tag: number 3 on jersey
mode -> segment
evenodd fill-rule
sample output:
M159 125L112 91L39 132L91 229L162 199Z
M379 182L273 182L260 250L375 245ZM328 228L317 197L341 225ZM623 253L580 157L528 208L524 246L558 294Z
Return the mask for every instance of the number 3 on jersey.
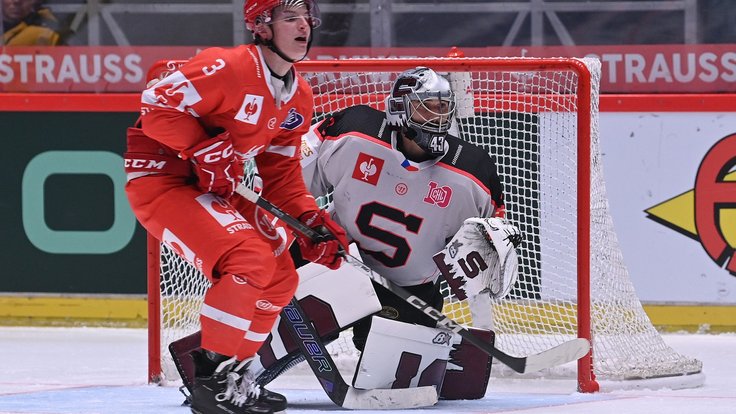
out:
M202 68L203 73L207 76L209 76L213 74L217 71L225 67L226 63L223 59L216 59L216 63L215 65L211 65L208 67L206 66Z
M375 226L371 224L374 216L381 217L400 224L408 231L416 234L420 229L423 219L417 216L409 214L395 208L376 202L372 202L362 206L359 211L356 220L356 224L362 235L377 240L395 248L395 252L393 257L381 252L360 249L388 267L398 267L402 266L406 263L411 252L411 247L406 238Z

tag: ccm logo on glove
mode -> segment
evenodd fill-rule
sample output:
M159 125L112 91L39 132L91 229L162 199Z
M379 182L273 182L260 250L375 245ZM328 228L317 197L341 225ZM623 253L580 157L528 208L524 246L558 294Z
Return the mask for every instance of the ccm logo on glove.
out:
M182 152L182 158L191 159L194 171L198 178L198 186L202 191L210 192L228 199L234 192L243 177L243 166L236 158L229 132L226 131L189 149Z

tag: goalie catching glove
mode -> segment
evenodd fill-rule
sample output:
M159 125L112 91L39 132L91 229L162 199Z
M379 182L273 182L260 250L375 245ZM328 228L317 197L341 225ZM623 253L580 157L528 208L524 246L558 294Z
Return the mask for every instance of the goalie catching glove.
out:
M344 255L348 250L348 243L345 231L340 225L333 220L325 210L307 212L301 215L299 219L308 226L318 232L321 236L319 240L312 240L305 236L299 234L296 240L300 248L302 255L305 260L323 265L333 270L339 268L344 259Z
M234 193L237 186L243 178L243 168L236 158L229 132L225 131L214 137L204 141L181 153L182 159L190 159L193 164L193 169L198 179L198 186L202 191L213 193L224 198L228 198Z
M501 218L468 218L444 249L436 254L433 258L443 276L452 290L461 300L484 293L495 299L499 299L507 295L518 278L518 257L516 249L521 239L519 229Z

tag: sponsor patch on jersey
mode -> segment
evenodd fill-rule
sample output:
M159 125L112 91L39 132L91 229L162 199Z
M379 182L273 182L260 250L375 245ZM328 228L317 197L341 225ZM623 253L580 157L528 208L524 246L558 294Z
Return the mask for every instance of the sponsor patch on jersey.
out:
M209 193L198 196L196 199L211 216L231 234L235 233L242 230L254 229L237 210L227 202L221 198Z
M383 160L361 152L358 156L352 176L353 178L370 184L376 186L378 182L384 162Z
M142 103L163 107L168 107L197 116L195 111L190 107L202 100L202 98L192 83L187 79L183 73L177 70L171 74L144 91L142 95Z
M253 221L255 224L258 231L271 241L271 246L273 249L274 256L280 256L284 251L288 251L288 247L294 236L290 238L282 223L277 218L272 216L260 207L255 208Z
M280 126L281 129L293 130L301 126L304 122L304 116L298 113L295 108L290 108L287 114L286 118Z
M302 165L307 165L311 163L317 157L317 153L306 137L303 137L301 141L300 150L300 158L302 162Z
M174 251L179 256L189 263L195 266L198 270L202 271L202 260L196 256L195 252L189 248L186 244L167 228L163 230L161 241Z
M437 183L433 181L429 181L429 189L427 194L423 200L426 203L436 205L441 208L445 208L449 205L452 195L452 189L448 186L441 186Z
M235 117L235 119L246 123L255 125L258 121L263 108L263 97L258 95L247 94L244 99L242 105Z
M396 194L402 196L408 193L408 187L405 183L401 182L402 183L398 183L395 187L395 190Z
M271 240L276 240L281 237L275 225L276 220L272 221L269 215L266 214L265 210L261 209L260 207L256 207L255 212L255 220L254 218L258 231L266 237Z

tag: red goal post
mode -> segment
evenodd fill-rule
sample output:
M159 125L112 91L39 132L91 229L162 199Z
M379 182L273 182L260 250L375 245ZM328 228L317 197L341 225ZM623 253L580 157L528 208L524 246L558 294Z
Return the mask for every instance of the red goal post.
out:
M300 62L297 68L314 90L315 123L328 114L359 103L383 109L383 102L398 72L417 66L427 66L447 75L458 97L458 114L455 127L459 137L486 148L496 160L506 195L508 218L520 228L524 240L520 247L520 279L508 296L498 301L479 302L487 315L478 312L478 304L458 300L446 289L445 314L467 325L492 326L496 333L496 347L515 356L541 351L575 337L588 338L593 344L592 352L579 360L575 369L579 390L589 392L599 390L598 377L613 381L669 377L702 382L700 361L680 355L665 344L653 327L634 292L620 252L608 208L600 156L598 118L600 63L593 59L553 58L445 58L437 59L374 59ZM177 379L166 348L171 341L198 330L198 310L208 282L168 248L149 236L149 380L158 381ZM149 71L149 79L159 79L178 68L180 61L161 62Z

